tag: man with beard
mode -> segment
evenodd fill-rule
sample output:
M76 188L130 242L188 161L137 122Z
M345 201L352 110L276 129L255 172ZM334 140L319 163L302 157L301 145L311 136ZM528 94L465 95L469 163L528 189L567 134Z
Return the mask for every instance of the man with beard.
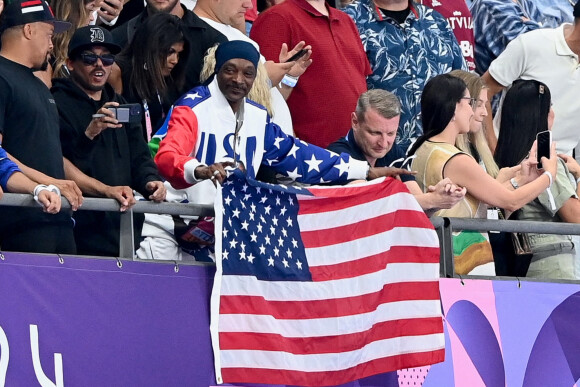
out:
M207 50L211 47L226 40L225 36L220 33L203 21L195 14L184 6L179 0L146 0L147 4L143 12L126 23L113 30L113 36L115 40L121 47L125 47L132 39L138 27L143 23L146 18L152 14L161 12L173 14L181 19L184 25L184 30L185 38L188 42L190 51L186 68L185 82L183 90L179 90L180 94L200 84L199 77L203 63L203 59Z
M271 122L265 108L246 98L256 78L256 70L260 55L251 43L234 39L219 45L216 51L215 75L208 86L201 86L193 89L177 101L169 119L167 136L162 140L155 159L161 172L174 187L181 189L200 183L210 190L206 194L215 194L214 182L222 182L226 176L225 168L235 166L242 168L254 179L261 165L267 165L294 180L306 183L339 182L355 179L373 178L412 173L398 168L370 168L366 161L357 160L344 153L340 155L307 143L284 133L279 126Z
M116 94L107 82L114 62L114 56L121 48L114 42L110 32L98 26L87 26L77 30L72 37L68 49L68 57L66 65L72 77L64 79L56 79L51 90L57 105L60 118L60 131L63 153L75 166L65 165L65 173L78 184L87 196L115 198L120 202L122 212L135 203L133 188L146 198L159 202L165 199L165 189L142 134L140 119L135 123L120 123L111 109L127 102L120 95ZM84 211L75 215L76 225L74 230L78 253L86 255L119 256L120 213ZM143 219L143 214L134 214L134 237L139 242Z
M0 141L3 147L24 174L33 181L46 185L55 185L69 201L75 210L82 202L82 194L74 182L62 180L65 176L58 127L58 114L53 98L44 84L32 72L46 67L52 47L52 35L69 29L70 23L55 20L52 12L45 0L25 1L15 0L6 3L0 21L2 48L0 52ZM56 215L43 214L39 209L0 207L0 244L2 250L75 254L75 247L72 230L73 224L70 212L62 211Z
M313 183L370 178L411 172L395 168L370 168L366 162L355 160L345 154L339 155L306 143L284 133L280 127L271 121L264 107L246 98L254 83L260 54L251 42L233 40L219 45L215 53L214 74L207 85L194 88L177 101L168 120L167 136L161 141L155 160L162 175L178 190L187 189L187 193L170 190L170 194L196 204L212 202L216 192L215 181L223 182L226 175L225 168L237 166L245 170L248 176L255 179L265 165L294 180L309 183ZM159 218L147 222L146 237L137 253L140 258L188 260L193 256L196 260L208 260L213 250L213 219L208 218L172 224L171 219L163 220Z

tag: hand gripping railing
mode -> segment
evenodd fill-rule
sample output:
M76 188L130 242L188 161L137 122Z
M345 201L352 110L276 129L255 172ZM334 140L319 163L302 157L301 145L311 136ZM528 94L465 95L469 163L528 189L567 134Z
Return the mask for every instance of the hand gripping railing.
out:
M568 235L580 235L580 224L529 221L497 220L458 218L450 218L432 217L431 221L437 232L440 243L440 277L456 277L453 262L453 247L452 232L459 230L522 232ZM121 215L119 257L133 259L135 250L134 246L132 213L151 213L175 215L202 216L214 216L214 206L178 203L156 203L149 201L138 201L132 208ZM120 206L115 199L99 198L85 198L83 204L78 210L110 211L119 212ZM40 206L33 199L32 195L5 193L0 202L0 206L36 207ZM70 203L62 196L62 209L70 209Z
M157 203L149 201L139 201L129 210L121 214L119 258L133 258L134 254L133 221L132 213L153 213L175 215L202 216L213 216L214 212L213 206L209 205L201 205L178 203ZM97 198L89 198L85 197L82 205L78 211L94 210L95 211L108 211L117 212L121 209L119 204L115 199ZM5 193L0 201L0 206L35 207L39 206L34 200L31 195L21 194L13 194ZM66 198L62 197L62 209L70 209L71 207Z

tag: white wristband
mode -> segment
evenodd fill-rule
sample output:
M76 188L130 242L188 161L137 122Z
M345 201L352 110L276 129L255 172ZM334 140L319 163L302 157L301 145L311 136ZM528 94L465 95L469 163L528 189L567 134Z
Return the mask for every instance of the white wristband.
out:
M549 185L548 189L549 188L552 186L553 182L553 177L551 173L552 172L546 171L545 172L544 170L543 175L547 175L549 179L550 182Z
M299 77L295 77L288 74L285 74L282 80L281 79L281 83L287 86L292 88L295 87L298 81Z
M556 206L554 197L550 189L553 183L553 178L552 174L548 171L544 171L543 174L548 176L550 181L549 187L546 190L550 204L552 210L554 211L556 210Z
M39 200L38 196L41 191L45 190L56 193L56 194L60 196L60 192L59 188L53 185L49 185L39 184L34 189L33 193L34 199L37 203L42 204Z
M577 186L580 185L580 177L576 179Z

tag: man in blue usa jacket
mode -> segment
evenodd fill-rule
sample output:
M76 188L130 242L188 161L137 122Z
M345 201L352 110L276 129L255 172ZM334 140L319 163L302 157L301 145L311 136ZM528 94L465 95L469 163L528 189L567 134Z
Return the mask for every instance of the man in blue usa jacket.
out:
M346 154L339 155L284 134L278 126L271 122L265 108L246 98L254 82L259 55L258 51L249 43L242 41L230 41L221 44L216 51L215 77L208 85L192 89L175 104L168 122L167 136L161 141L155 160L161 173L176 188L181 189L189 187L203 180L215 180L222 182L226 175L225 167L242 164L250 177L254 179L261 165L267 165L294 180L310 184L358 179L367 179L411 173L397 168L371 168L366 162L355 159Z

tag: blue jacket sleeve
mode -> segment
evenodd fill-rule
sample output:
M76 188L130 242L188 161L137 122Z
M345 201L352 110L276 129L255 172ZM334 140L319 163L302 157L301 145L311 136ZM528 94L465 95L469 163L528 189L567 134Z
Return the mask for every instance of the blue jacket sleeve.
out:
M0 185L4 191L7 191L7 185L8 181L13 174L20 171L17 165L9 159L5 150L0 146Z
M286 135L277 125L270 122L266 127L264 149L263 164L271 166L278 172L298 181L311 184L316 184L330 182L344 182L355 179L365 179L368 171L368 164L363 161L353 159L347 153L338 154L305 142L291 136Z

